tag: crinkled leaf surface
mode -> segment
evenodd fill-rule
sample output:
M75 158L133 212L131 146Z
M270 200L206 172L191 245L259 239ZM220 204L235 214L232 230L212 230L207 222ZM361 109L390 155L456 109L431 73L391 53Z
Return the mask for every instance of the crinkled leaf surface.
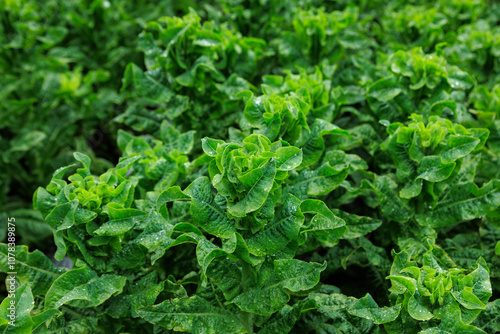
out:
M99 276L86 265L83 263L77 264L78 269L74 269L63 274L57 278L47 292L45 300L45 309L58 308L65 304L86 308L95 307L103 303L113 295L121 293L126 282L126 278L122 276L111 274L106 274Z
M172 329L176 331L184 331L196 334L209 333L215 334L224 332L241 333L246 332L243 326L231 312L214 306L199 296L192 296L194 297L167 300L162 303L141 309L137 311L142 318L149 322L168 329Z

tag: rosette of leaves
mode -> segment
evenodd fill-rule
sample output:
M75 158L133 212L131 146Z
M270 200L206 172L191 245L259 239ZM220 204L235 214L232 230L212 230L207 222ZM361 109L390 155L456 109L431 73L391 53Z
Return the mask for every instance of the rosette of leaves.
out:
M55 172L49 185L45 188L38 188L34 196L34 206L41 214L54 233L54 239L58 248L54 258L61 261L67 253L71 260L82 259L92 268L100 272L105 272L107 264L113 267L109 261L111 257L122 249L121 240L134 226L146 218L146 212L131 207L133 203L135 187L132 181L126 177L127 173L139 157L124 159L114 168L109 170L98 178L90 174L91 159L87 156L80 153L75 153L75 158L84 166L68 178L69 183L63 179L64 174L71 166L61 168ZM144 252L140 251L136 254L144 256Z
M453 40L442 47L442 51L446 55L449 62L469 71L479 83L491 85L497 82L498 74L500 70L500 64L497 59L500 54L500 29L490 22L486 20L478 20L475 22L460 26Z
M437 115L453 119L470 118L463 104L463 91L467 91L474 86L474 81L469 73L455 66L449 66L444 58L439 54L425 54L420 47L407 51L400 50L389 56L386 61L392 74L373 83L367 91L367 101L373 113L379 120L402 121L417 109L421 115Z
M364 100L363 88L371 81L370 75L375 73L375 66L372 66L374 55L372 48L376 44L364 33L368 29L366 21L358 20L358 7L348 6L340 11L324 11L324 7L306 10L303 6L297 13L293 22L293 28L283 28L281 36L272 40L270 46L276 50L279 72L275 69L270 73L281 74L286 74L288 79L292 77L288 72L292 71L295 82L300 78L303 87L309 86L316 81L328 85L328 90L332 89L334 84L342 87L334 87L337 91L336 104L344 103L351 104ZM318 108L317 102L332 105L324 100L324 95L319 101L314 98L313 107ZM264 82L264 85L276 86L275 79L271 77L272 81ZM325 116L317 116L331 121L331 109ZM318 93L318 84L314 84L314 93L310 90L311 95ZM284 87L293 86L293 82L286 82ZM309 78L306 77L305 73L309 73Z
M393 252L393 262L387 277L391 283L389 299L383 303L389 306L380 307L370 293L361 298L348 297L334 289L327 293L322 292L309 295L309 306L312 311L304 315L297 324L297 328L306 329L324 330L349 332L363 330L368 333L377 333L382 330L388 333L458 333L462 332L479 333L493 332L499 327L493 312L497 302L488 302L492 292L488 267L482 258L473 261L470 269L463 269L451 260L449 256L431 240L423 236L423 244L417 245L415 238L409 238L401 244L404 250L399 253ZM372 260L376 258L376 249L371 249L367 256ZM357 255L351 253L352 261L356 261ZM338 246L329 251L339 250ZM336 256L343 255L338 251Z
M234 129L229 133L234 141L241 142L246 135L253 134L264 135L269 141L282 140L303 150L303 158L299 170L318 164L325 150L325 136L334 134L340 137L350 137L350 133L343 129L322 118L332 119L335 108L329 101L328 96L325 92L325 86L310 78L304 73L299 76L310 84L297 90L292 90L293 84L287 82L291 79L283 80L275 76L267 76L263 85L264 95L256 96L248 90L240 93L246 102L243 116L239 122L242 132ZM291 74L288 78L296 78Z
M262 134L271 140L278 138L287 142L302 150L302 161L298 167L290 171L290 177L285 186L285 192L292 194L300 199L315 198L328 194L341 185L348 175L367 169L367 165L359 156L338 150L350 136L350 133L321 118L331 119L336 108L329 100L326 91L327 83L320 84L321 73L317 72L312 76L302 72L298 75L289 74L284 80L276 76L264 76L263 90L266 94L258 96L244 91L246 102L244 117L240 122L241 129L247 133ZM233 140L242 144L243 133L233 130ZM298 83L306 83L298 90L293 90ZM333 138L327 143L325 139L329 134Z
M439 8L430 8L427 6L417 6L407 5L396 10L390 10L384 11L384 15L382 19L382 27L385 35L379 36L394 49L398 48L421 47L429 51L438 43L442 41L447 30L448 18Z
M223 25L217 25L211 21L207 21L202 24L199 16L193 12L183 17L164 17L156 21L149 22L140 36L139 45L144 54L145 70L132 63L127 66L121 91L123 96L129 100L127 110L115 120L131 127L137 131L146 130L151 133L156 131L160 120L168 119L181 131L196 130L201 137L215 134L223 138L227 137L226 128L234 123L238 116L240 101L235 95L241 90L253 88L251 84L258 78L265 55L266 44L263 40L245 37Z
M464 70L454 66L449 66L445 58L439 53L425 54L421 48L415 48L408 51L398 51L390 56L388 60L391 71L399 76L399 82L412 91L424 90L420 94L426 96L431 96L431 90L433 90L432 94L438 94L442 90L447 90L447 87L458 90L467 90L473 87L474 83L472 76Z
M293 20L293 31L286 31L278 38L271 43L277 47L277 53L279 57L280 65L285 68L292 68L297 65L306 68L318 65L322 63L332 65L334 64L346 54L350 52L355 52L364 48L371 46L372 42L366 37L360 28L356 24L358 20L359 8L353 6L349 6L341 11L337 11L325 12L324 7L298 11Z
M275 205L281 198L282 186L288 176L288 172L300 166L303 157L302 150L283 141L277 141L273 143L265 136L260 134L254 134L244 138L241 144L204 138L202 144L206 155L213 157L209 167L209 171L212 183L218 193L226 199L227 212L232 217L242 219L241 225L249 229L259 229L263 227L261 224L273 218Z
M212 331L223 330L221 326L228 326L233 332L252 333L257 328L264 332L288 332L296 321L303 306L301 301L291 297L305 295L318 284L321 271L325 270L325 265L310 263L294 258L298 247L309 237L332 246L347 230L345 221L334 215L322 201L310 199L302 201L291 194L282 195L282 187L290 171L300 166L302 159L301 150L283 141L272 142L264 135L254 134L244 138L241 144L206 138L201 142L208 158L210 178L200 177L183 190L176 186L167 189L158 196L156 209L160 212L169 211L169 203L188 202L189 206L190 223L207 234L197 244L196 251L202 282L196 297L174 299L139 311L140 315L148 321L169 329L185 327L198 334L202 327L193 326L194 319L202 320L196 314L209 309L214 318L207 318L203 325ZM182 312L183 316L169 318L171 312ZM288 306L290 300L295 303Z
M425 123L421 115L412 115L413 121L406 126L400 123L393 123L388 128L389 136L384 146L390 153L395 164L397 184L388 176L377 177L375 188L381 197L383 214L390 219L400 222L406 222L413 216L420 225L434 228L447 226L481 217L495 210L500 205L499 180L493 180L481 186L475 183L475 175L481 152L489 134L488 129L468 128L437 116L430 116Z
M194 227L179 223L176 219L183 211L175 208L169 213L155 211L157 193L150 192L141 199L135 199L135 190L140 179L133 176L146 170L139 166L140 155L121 159L116 166L98 177L90 174L90 157L76 152L75 157L83 166L65 181L64 174L74 166L68 166L57 170L48 186L37 190L34 196L34 205L54 232L54 240L57 247L55 259L61 262L66 254L75 263L72 269L58 268L44 255L38 251L29 254L25 246L16 246L16 276L22 286L16 292L16 301L19 307L29 302L30 307L19 309L18 316L22 321L16 329L23 333L37 332L42 333L64 330L101 332L117 332L124 328L145 328L152 332L153 326L138 318L137 310L153 304L162 292L162 299L186 294L183 285L167 274L155 264L172 247L185 243L196 243L203 233ZM0 268L1 272L8 272L7 253L12 251L2 244ZM179 272L187 273L191 268L184 268Z
M307 116L311 107L311 97L308 90L303 89L286 94L267 94L259 96L255 96L251 91L246 91L239 93L245 101L245 108L240 123L240 127L243 132L259 134L266 136L269 140L273 141L279 138L291 143L297 142L302 135L303 130L309 131ZM266 77L267 82L273 80L278 82L283 78L279 77Z
M186 178L190 171L188 168L189 162L188 155L193 149L195 130L181 133L167 121L163 121L160 126L154 137L149 135L143 136L135 136L127 132L120 130L118 132L118 146L123 152L123 157L138 157L134 172L131 176L144 198L148 191L155 191L160 192L167 188L175 185L179 182L187 182Z
M431 249L424 255L422 266L412 260L412 255L405 250L395 255L390 275L386 278L391 280L390 297L392 306L388 308L380 308L369 294L352 305L349 310L350 314L370 320L377 324L384 324L385 330L389 333L399 333L403 331L410 333L458 332L479 333L487 333L471 324L487 306L488 301L492 294L488 268L484 260L480 258L471 272L467 274L461 269L454 266L450 268L445 266L435 257Z
M154 151L146 151L144 156L139 155L123 158L115 167L98 177L90 174L90 158L80 153L75 153L75 158L85 166L68 178L69 183L62 179L64 174L71 166L63 168L55 172L51 182L46 189L40 187L34 195L34 205L54 232L54 238L57 249L55 257L60 262L66 254L74 261L78 259L84 260L92 269L99 273L120 270L137 269L150 261L154 264L171 247L184 242L193 242L201 232L191 229L185 230L182 224L178 226L176 216L181 214L178 209L169 215L168 211L160 212L154 210L158 193L144 187L144 178L160 184L159 188L175 183L176 177L167 173L167 177L161 177L161 173L155 174L156 178L150 179L142 174L151 174L155 163L162 159L161 147L157 148L160 157L153 155ZM135 200L137 187L142 190L138 193L144 197ZM176 239L185 232L192 237ZM135 146L132 142L128 147ZM149 159L143 158L149 154Z
M330 97L331 85L331 80L324 75L318 66L314 72L309 73L306 69L298 69L299 73L295 74L287 70L284 71L287 76L266 75L262 77L262 83L261 88L265 96L279 95L285 98L285 104L294 106L302 112L307 120L318 118L331 122L334 118L337 111L335 103ZM301 92L301 90L306 90L308 94ZM309 104L309 109L305 104ZM290 112L294 111L289 108ZM295 100L292 96L296 96Z

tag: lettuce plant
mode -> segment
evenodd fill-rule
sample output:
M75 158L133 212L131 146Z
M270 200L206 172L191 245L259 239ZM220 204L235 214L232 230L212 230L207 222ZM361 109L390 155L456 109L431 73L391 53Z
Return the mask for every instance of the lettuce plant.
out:
M199 137L210 134L227 135L220 126L220 122L224 122L226 128L234 122L235 111L240 107L240 100L234 95L242 90L252 88L252 84L260 72L266 55L265 51L266 43L262 39L244 37L225 26L219 26L210 21L201 23L201 19L196 13L191 13L181 18L173 17L165 17L153 22L148 23L140 37L139 45L144 54L145 72L133 62L127 66L121 91L129 100L127 109L114 120L129 126L138 131L146 130L150 132L156 131L160 120L167 119L173 122L182 131L197 130ZM206 118L212 121L203 126L197 121L201 118ZM155 112L149 112L148 108L152 108Z
M101 173L113 165L109 162L116 153L116 128L111 121L117 112L122 99L117 91L127 62L139 62L139 54L136 50L137 36L141 29L141 21L148 21L162 13L173 13L174 9L166 0L154 5L141 1L133 5L126 1L96 1L92 3L78 0L65 1L63 6L59 1L51 0L42 3L30 0L17 0L0 3L0 41L2 45L0 55L1 90L0 95L0 148L2 155L0 162L0 211L19 216L18 235L23 237L23 243L36 243L38 247L45 247L47 232L38 213L30 210L33 191L41 184L48 182L53 170L71 163L73 151L84 152L93 157L93 172ZM107 159L97 159L98 152L109 154Z
M7 275L13 250L16 255L16 278L6 277L17 292L0 303L0 331L7 333L270 333L397 333L500 333L499 317L500 269L499 91L496 59L500 5L488 0L390 1L166 1L154 6L140 0L134 7L120 1L93 1L90 6L82 1L71 0L51 18L38 15L39 4L12 0L0 5L2 39L0 66L4 84L1 105L9 111L0 121L2 130L21 121L21 115L31 115L27 127L17 126L0 138L3 201L16 166L19 180L34 186L33 209L0 213L0 220L12 215L23 226L32 219L54 238L47 253L22 245L0 244L0 272ZM94 131L98 120L110 135L104 147L91 151L81 130L88 126ZM48 109L67 118L67 127L50 135L56 121L44 118ZM63 145L73 157L46 170ZM11 300L17 305L15 327L8 323ZM24 177L28 165L35 177ZM0 237L9 234L0 224Z

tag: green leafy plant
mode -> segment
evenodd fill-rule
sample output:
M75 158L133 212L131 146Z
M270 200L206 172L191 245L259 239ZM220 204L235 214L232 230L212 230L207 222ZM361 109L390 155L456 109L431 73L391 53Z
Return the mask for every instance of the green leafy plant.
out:
M118 92L126 63L139 61L136 36L141 31L141 23L157 17L162 13L173 13L175 9L169 0L153 5L141 0L133 5L126 1L86 1L74 0L62 2L55 0L44 1L21 0L4 2L0 6L0 40L2 45L0 53L0 68L2 88L0 92L0 147L2 154L0 161L0 211L15 214L22 210L24 220L18 224L18 235L24 237L22 242L40 247L49 239L36 237L35 231L40 231L39 237L46 236L38 213L30 210L33 191L40 185L48 182L53 170L70 163L74 151L84 152L93 157L93 172L100 173L113 165L109 162L117 159L116 138L116 127L110 120L118 113L122 99ZM98 159L95 154L103 156L106 151L107 157Z
M490 0L382 1L166 1L154 6L148 2L96 1L71 1L61 8L49 0L46 8L56 10L54 17L38 14L39 4L13 0L0 5L2 39L0 107L8 111L0 121L2 154L0 205L16 183L30 185L20 189L0 219L16 218L24 244L14 245L12 231L0 224L0 233L9 243L0 245L0 271L15 292L0 304L0 331L7 333L271 333L416 333L500 333L498 313L500 286L500 203L498 50L500 6ZM101 148L93 147L87 134L109 133ZM34 190L32 211L21 199ZM16 305L16 325L8 316L11 303ZM15 253L15 281L10 266ZM40 242L52 234L54 243Z
M155 22L149 22L140 37L139 45L145 56L146 72L137 65L132 63L127 66L121 91L128 100L129 107L114 120L129 126L138 131L146 130L152 132L157 130L158 122L164 119L170 120L182 131L197 130L199 135L217 134L221 136L227 136L220 126L221 122L229 126L234 120L235 112L241 105L235 94L242 90L252 88L251 83L258 78L265 56L266 42L260 39L244 37L223 25L217 25L210 21L201 23L201 19L196 13L191 13L181 18L173 17L165 17ZM202 127L199 118L207 118L210 122ZM155 110L150 113L147 108Z

